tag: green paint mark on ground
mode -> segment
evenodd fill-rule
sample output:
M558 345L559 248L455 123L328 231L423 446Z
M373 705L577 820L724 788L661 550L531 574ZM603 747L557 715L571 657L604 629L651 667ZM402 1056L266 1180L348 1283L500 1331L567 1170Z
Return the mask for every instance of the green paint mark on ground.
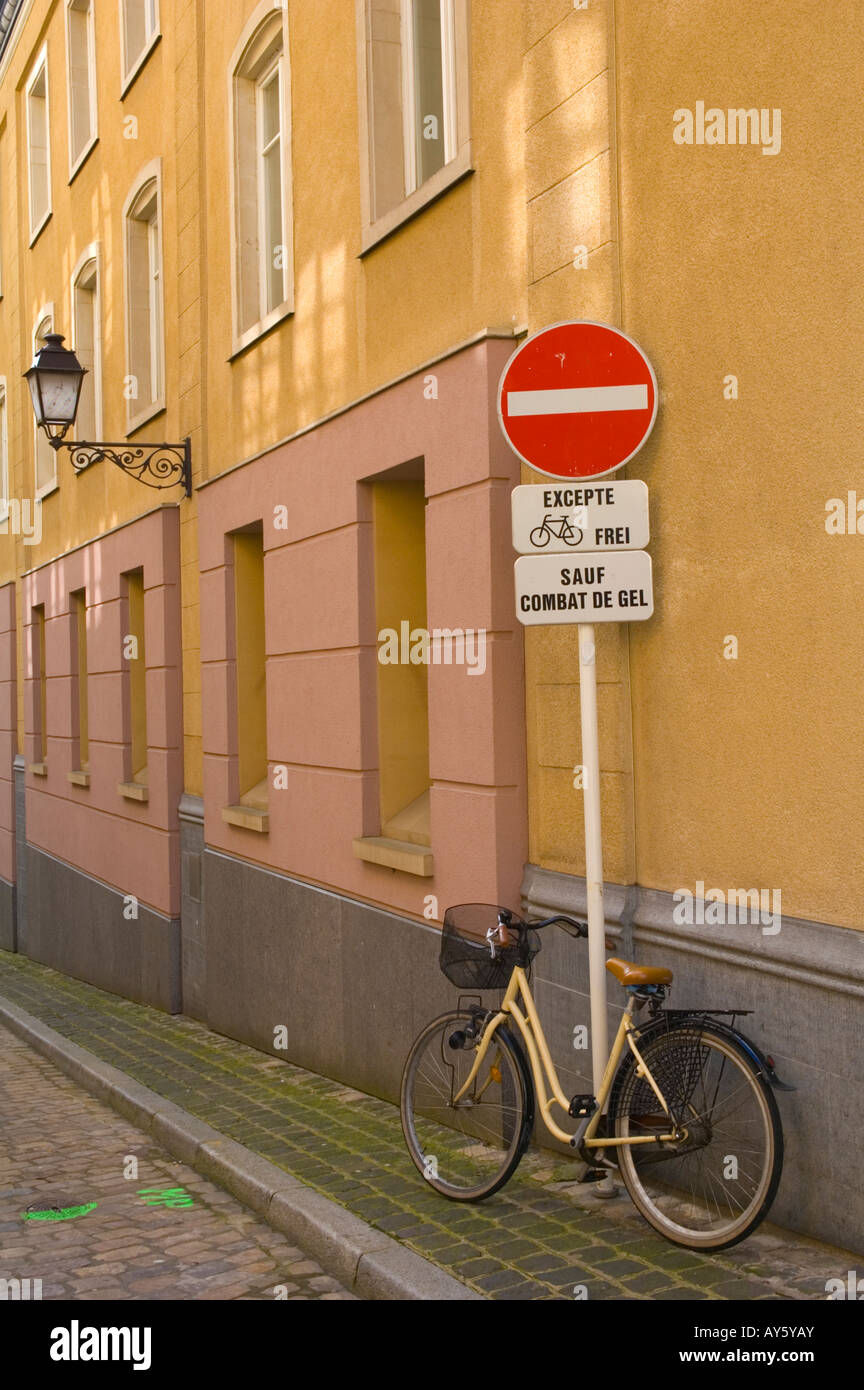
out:
M194 1205L194 1200L191 1195L182 1188L173 1188L157 1189L139 1189L137 1193L147 1204L152 1206L181 1207L190 1207Z
M96 1201L86 1204L70 1207L63 1209L55 1207L42 1210L29 1210L21 1214L23 1220L58 1221L69 1220L86 1215L97 1207Z

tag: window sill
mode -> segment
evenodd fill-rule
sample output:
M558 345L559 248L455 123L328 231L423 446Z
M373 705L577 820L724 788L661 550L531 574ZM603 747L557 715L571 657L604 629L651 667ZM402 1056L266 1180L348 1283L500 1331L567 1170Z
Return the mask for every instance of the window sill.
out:
M31 231L29 246L32 249L44 229L50 221L53 215L52 210L49 209L35 229Z
M146 785L135 782L117 784L117 789L119 794L126 799L144 803L148 802L149 798L149 789Z
M226 824L264 834L269 833L269 815L267 811L245 806L240 805L222 808L222 819Z
M37 763L28 764L28 771L35 776L42 777L47 777L48 773L48 767L46 762L39 762Z
M72 184L80 171L86 163L91 153L98 143L99 138L98 133L93 135L77 157L70 165L70 170L67 187Z
M293 303L287 301L233 340L232 351L227 359L229 363L241 356L252 346L266 336L279 324L293 315L295 311Z
M354 856L366 862L423 877L432 877L434 870L434 857L430 848L414 844L381 837L364 837L354 839L353 844Z
M402 202L362 230L361 249L360 256L362 257L429 206L458 183L474 172L470 141L457 156L429 179Z
M70 784L82 787L89 788L90 784L90 773L82 770L74 770L67 773L67 780Z
M123 75L120 96L120 101L124 100L152 52L161 39L161 30L157 30L146 44L142 51L126 74Z
M35 500L42 502L46 497L59 490L59 482L55 479L49 484L35 490Z
M158 416L166 412L167 408L165 401L162 397L159 401L155 402L133 417L127 419L126 438L130 439L139 430Z

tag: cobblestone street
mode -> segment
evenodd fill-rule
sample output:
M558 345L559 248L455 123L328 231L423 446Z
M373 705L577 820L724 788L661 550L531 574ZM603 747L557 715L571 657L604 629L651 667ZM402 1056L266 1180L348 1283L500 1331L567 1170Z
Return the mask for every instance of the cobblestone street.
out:
M166 1153L138 1130L85 1092L8 1031L0 1027L0 1279L41 1280L42 1299L121 1300L354 1299L318 1265L214 1185ZM85 1207L83 1213L57 1220L23 1215L54 1209L62 1213ZM168 1201L193 1200L191 1205L162 1206L159 1194L174 1190Z

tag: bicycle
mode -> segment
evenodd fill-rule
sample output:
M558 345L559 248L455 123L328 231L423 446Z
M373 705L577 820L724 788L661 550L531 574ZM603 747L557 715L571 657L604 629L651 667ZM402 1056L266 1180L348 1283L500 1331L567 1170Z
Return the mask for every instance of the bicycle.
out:
M583 538L583 530L573 526L566 515L557 517L547 514L542 524L534 528L530 534L530 541L533 546L543 547L553 538L561 540L566 544L572 547L580 544Z
M529 985L530 965L540 948L539 930L557 924L573 937L588 937L585 924L561 915L528 924L507 910L486 904L462 904L445 912L439 964L450 981L471 994L461 996L455 1009L429 1023L412 1046L403 1071L400 1106L403 1132L412 1160L434 1190L453 1200L480 1201L498 1191L515 1172L533 1132L536 1097L541 1120L550 1134L573 1148L590 1169L617 1167L629 1195L648 1224L673 1243L702 1251L727 1249L746 1238L765 1217L777 1192L783 1162L783 1133L773 1089L795 1090L778 1079L774 1061L735 1028L735 1019L751 1010L668 1010L662 1006L674 978L670 970L612 958L605 965L629 995L597 1095L564 1095ZM484 990L504 990L499 1008L486 1009L478 995ZM569 1131L551 1117L555 1105L575 1124ZM637 1025L633 1017L647 1007L648 1017Z

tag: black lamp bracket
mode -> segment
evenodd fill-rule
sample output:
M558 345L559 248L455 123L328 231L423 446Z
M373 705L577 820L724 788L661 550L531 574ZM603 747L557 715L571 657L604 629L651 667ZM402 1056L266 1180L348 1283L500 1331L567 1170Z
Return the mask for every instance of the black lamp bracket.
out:
M68 449L73 468L78 475L94 464L106 459L116 465L129 476L149 487L161 490L181 484L187 498L191 496L191 444L188 436L181 444L168 443L132 445L127 442L113 443L68 442L53 437L49 441L55 450Z

